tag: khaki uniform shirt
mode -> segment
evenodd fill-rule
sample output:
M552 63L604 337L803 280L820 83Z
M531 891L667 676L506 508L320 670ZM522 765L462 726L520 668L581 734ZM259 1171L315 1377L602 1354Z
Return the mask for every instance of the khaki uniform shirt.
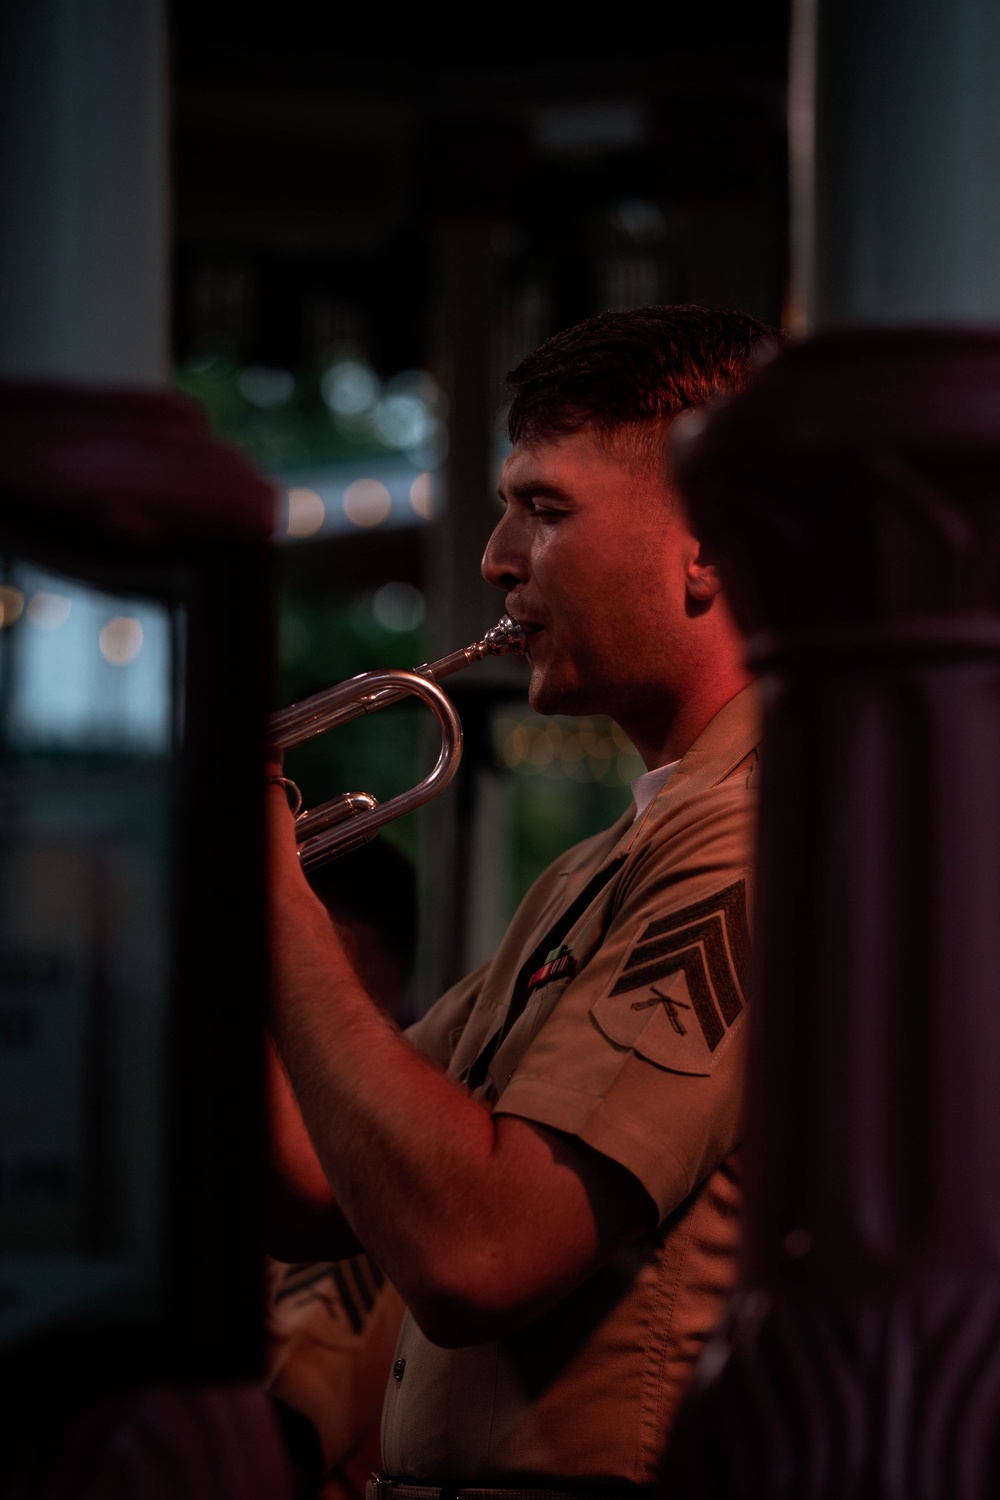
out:
M692 1368L735 1280L740 1196L733 1155L740 1136L749 960L748 879L753 833L758 705L750 688L726 705L690 749L645 813L575 847L541 876L526 896L493 960L450 991L408 1033L415 1044L457 1077L494 1108L570 1134L628 1169L651 1199L653 1228L540 1319L505 1340L447 1350L433 1345L406 1314L382 1414L383 1461L387 1474L441 1483L597 1479L651 1482ZM513 1002L524 1008L484 1060ZM611 869L610 876L589 900L587 888Z
M322 1500L355 1500L365 1494L365 1481L379 1462L378 1425L383 1394L404 1309L397 1291L365 1254L347 1260L290 1265L268 1262L267 1355L266 1387L274 1396L309 1419L320 1442L325 1480L321 1493Z

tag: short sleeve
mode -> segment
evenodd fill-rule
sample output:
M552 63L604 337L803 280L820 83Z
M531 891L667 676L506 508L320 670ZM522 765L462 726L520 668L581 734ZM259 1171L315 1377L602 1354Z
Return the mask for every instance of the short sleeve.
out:
M565 987L501 1091L495 1111L526 1118L574 1136L626 1168L642 1183L663 1217L679 1205L738 1142L741 1130L750 975L750 860L754 806L744 784L725 783L687 802L680 816L663 819L625 871L600 942Z

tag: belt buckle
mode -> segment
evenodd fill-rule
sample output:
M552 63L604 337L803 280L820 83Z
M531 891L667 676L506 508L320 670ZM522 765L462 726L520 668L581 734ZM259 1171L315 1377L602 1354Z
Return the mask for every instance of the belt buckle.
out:
M372 1471L367 1488L368 1492L368 1500L386 1500L394 1485L395 1481L385 1475Z

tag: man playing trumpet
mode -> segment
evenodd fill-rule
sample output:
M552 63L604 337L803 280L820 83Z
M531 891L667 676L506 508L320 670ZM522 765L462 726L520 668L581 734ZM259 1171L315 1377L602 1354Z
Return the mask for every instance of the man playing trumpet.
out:
M360 1244L398 1287L407 1309L386 1398L382 1436L385 1473L407 1485L625 1493L654 1484L692 1366L735 1281L739 1193L734 1155L740 1134L749 963L748 886L758 728L741 645L711 553L691 528L671 480L664 447L673 416L748 381L755 350L776 336L747 315L665 307L599 316L553 337L511 374L510 452L499 486L504 513L487 545L482 568L528 636L531 704L538 712L609 714L632 739L648 770L634 785L635 804L613 828L567 852L527 893L494 959L449 992L404 1036L366 995L298 865L290 816L279 788L273 791L274 1035L309 1137L305 1141L285 1093L285 1245L288 1258L347 1255Z

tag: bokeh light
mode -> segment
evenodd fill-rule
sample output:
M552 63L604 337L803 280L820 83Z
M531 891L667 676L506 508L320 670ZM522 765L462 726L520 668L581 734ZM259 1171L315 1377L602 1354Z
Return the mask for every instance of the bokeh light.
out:
M332 363L322 376L321 389L325 404L335 416L349 419L363 417L374 407L381 394L381 383L373 370L361 361L352 359L344 359Z
M424 598L420 590L411 584L401 581L384 583L374 594L371 603L372 612L377 623L385 630L392 633L402 633L417 629L424 620L426 609Z
M611 785L626 785L643 772L644 766L634 747L618 727L606 718L558 719L528 713L521 716L501 715L495 723L495 750L497 763L521 775L534 776L549 774L568 777L581 782L596 781Z
M42 630L54 630L59 628L68 620L73 602L69 596L49 591L38 591L31 596L26 609L26 619L34 628Z
M24 607L24 597L22 591L14 586L6 585L0 585L0 628L11 626L22 614Z
M361 527L373 527L385 521L391 512L391 496L386 486L379 481L369 478L362 478L350 484L344 492L343 501L344 514L350 522Z
M386 396L375 407L372 417L372 426L379 439L388 447L399 450L421 447L432 435L437 424L421 400L416 395L396 394Z
M142 648L143 640L143 630L140 621L134 618L125 616L113 616L102 628L99 635L99 644L101 653L107 662L116 666L125 666L135 660Z
M302 538L312 536L322 528L326 514L323 500L315 490L305 487L294 487L288 490L288 511L287 534L293 537Z
M251 404L263 410L272 410L287 404L295 393L295 378L290 370L260 365L251 365L239 372L236 383L241 395Z
M433 477L430 471L426 471L417 476L410 485L409 498L411 507L418 516L425 520L432 520L435 511Z

